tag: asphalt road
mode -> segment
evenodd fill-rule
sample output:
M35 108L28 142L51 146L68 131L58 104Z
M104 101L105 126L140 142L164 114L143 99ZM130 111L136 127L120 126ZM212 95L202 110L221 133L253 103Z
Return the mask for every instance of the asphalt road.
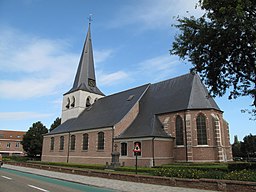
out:
M82 192L80 191L89 192L113 192L112 190L104 189L99 188L80 184L61 180L51 178L22 172L14 170L12 170L4 168L0 168L0 192Z

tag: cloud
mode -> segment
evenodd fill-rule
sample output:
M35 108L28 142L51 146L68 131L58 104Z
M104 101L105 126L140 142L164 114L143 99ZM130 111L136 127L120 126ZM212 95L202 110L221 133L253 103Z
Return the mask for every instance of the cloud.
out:
M147 79L153 79L154 82L160 81L174 76L175 75L177 75L181 72L176 69L178 69L177 65L181 65L179 58L176 56L170 55L162 55L156 57L147 59L139 63L137 74L143 74L144 78ZM186 70L188 69L183 69ZM151 78L154 77L156 78Z
M110 26L115 27L119 27L136 23L140 24L140 28L145 28L149 29L150 28L169 27L172 22L173 22L172 18L179 15L182 16L190 16L192 15L197 16L202 15L203 11L199 8L195 9L195 6L198 2L198 0L181 0L177 1L171 0L165 0L149 1L145 0L143 1L136 1L135 0L136 4L128 5L123 6L118 13L118 16L116 16L116 19L111 21Z
M114 51L111 49L106 49L102 50L96 50L94 51L95 63L96 64L100 63L105 61L112 56Z
M0 30L0 87L1 93L0 97L5 98L27 99L55 94L62 91L61 88L67 89L73 81L78 64L80 55L71 52L71 46L69 41L65 39L53 39L38 37L39 36L25 34L12 28ZM101 63L111 57L114 51L110 49L104 49L100 50L95 50L95 59L96 63ZM117 72L112 74L105 74L102 72L103 77L102 78L107 80L103 84L108 84L110 78L118 79L117 75L121 73Z
M31 119L44 118L52 116L52 114L47 114L31 112L0 112L0 120L26 120Z
M120 83L120 81L123 81L130 77L129 76L126 72L122 71L118 71L113 73L107 74L103 74L99 75L99 83L104 86L107 86L115 84Z
M68 50L70 46L68 40L55 40L42 38L32 35L26 35L14 29L5 29L0 31L0 73L1 77L0 82L1 97L14 98L20 98L24 99L41 96L50 95L54 93L57 89L56 88L67 84L72 81L76 65L78 62L79 55L73 53Z

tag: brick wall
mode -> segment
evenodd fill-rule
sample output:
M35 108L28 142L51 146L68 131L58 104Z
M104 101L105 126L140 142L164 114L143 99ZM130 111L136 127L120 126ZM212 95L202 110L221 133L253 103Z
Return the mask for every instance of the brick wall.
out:
M163 123L165 131L171 135L171 136L176 137L175 122L176 118L179 114L183 121L183 129L184 145L178 146L177 147L174 141L174 152L175 150L174 159L176 161L186 161L186 152L189 161L218 161L216 162L225 161L232 161L232 154L231 147L229 139L229 129L224 119L223 120L222 112L214 110L194 110L192 111L188 110L186 111L180 111L182 112L164 114L159 116L160 121ZM196 119L199 114L203 114L206 118L207 145L198 145ZM219 120L218 126L215 125L217 124L213 121L216 116ZM186 140L187 142L187 152L186 151ZM186 117L186 127L184 122ZM185 134L185 128L187 132Z
M134 120L138 114L139 110L139 102L137 102L131 109L123 118L122 120L115 125L114 135L115 137L120 135Z
M115 143L118 147L117 148L121 155L121 144L122 142L127 143L127 156L120 156L120 163L121 165L130 166L134 166L135 164L135 156L133 152L135 142L140 142L141 144L141 156L138 156L138 166L147 167L157 166L163 164L167 164L173 162L173 140L171 139L151 138L145 138L141 139L132 139L115 141Z
M83 131L71 133L70 135L76 135L75 150L68 150L68 143L70 144L69 138L69 134L62 134L46 136L44 137L43 150L42 161L55 162L69 162L73 163L96 164L106 164L106 162L111 162L112 142L112 128L106 128L90 131ZM98 132L104 132L104 150L98 150ZM83 150L83 136L84 132L88 134L89 143L88 150ZM64 150L60 150L60 136L64 136ZM54 137L54 150L50 149L51 138Z

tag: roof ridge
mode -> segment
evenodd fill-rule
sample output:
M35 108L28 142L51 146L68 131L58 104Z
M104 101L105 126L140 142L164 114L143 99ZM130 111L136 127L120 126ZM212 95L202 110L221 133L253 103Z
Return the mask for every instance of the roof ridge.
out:
M153 85L155 85L167 82L171 80L173 80L185 77L186 76L190 75L190 73L186 73L188 74L181 75L177 77L175 77L165 80L160 81L152 84Z
M101 99L106 98L116 95L123 93L124 93L137 89L142 88L144 86L148 86L152 84L149 83L147 84L146 84L136 87L131 88L127 90L122 91L115 93L114 93L110 95L104 96L106 97L98 98Z

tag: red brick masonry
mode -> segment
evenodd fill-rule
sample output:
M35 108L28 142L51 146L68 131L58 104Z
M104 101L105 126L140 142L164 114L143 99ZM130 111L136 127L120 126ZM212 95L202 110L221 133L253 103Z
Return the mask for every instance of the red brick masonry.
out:
M235 181L231 180L204 179L193 179L173 178L153 176L138 175L130 174L124 174L112 172L105 172L90 170L78 169L74 168L70 168L55 166L44 165L28 163L6 162L8 164L33 168L48 170L67 173L74 174L97 177L127 181L145 183L151 184L162 185L177 187L196 188L198 189L213 190L229 192L239 191L244 192L252 192L256 191L256 182Z

